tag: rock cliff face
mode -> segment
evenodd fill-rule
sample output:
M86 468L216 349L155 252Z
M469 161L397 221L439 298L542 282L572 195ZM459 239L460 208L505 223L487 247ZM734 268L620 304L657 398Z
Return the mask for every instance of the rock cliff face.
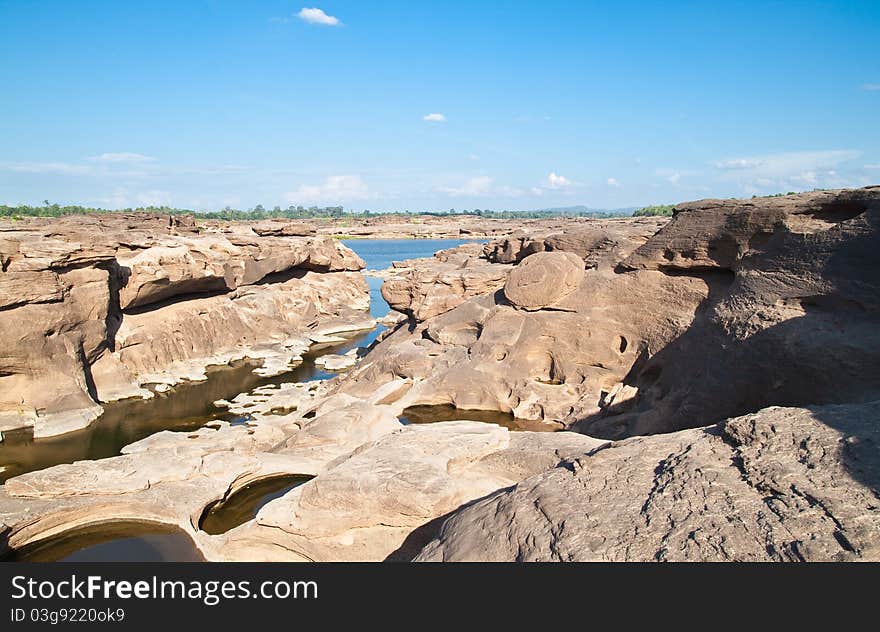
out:
M585 432L607 436L634 435L691 427L775 405L793 405L869 401L880 396L880 187L834 192L820 192L756 200L712 200L679 205L674 220L620 264L625 271L659 270L672 278L701 277L712 283L713 291L684 335L662 349L655 346L627 376L626 383L639 393L624 405L611 407L603 418L586 414L574 424Z
M646 348L659 349L682 334L709 293L709 285L703 277L676 277L651 269L621 275L614 266L638 246L645 243L665 220L601 221L592 230L576 222L573 233L511 238L488 244L477 257L471 250L442 252L441 257L405 265L406 274L388 279L382 291L395 309L413 315L410 325L398 329L345 378L340 388L351 394L366 395L381 384L398 383L400 397L409 405L452 404L459 408L509 412L522 419L562 424L585 411L597 413L628 394L622 381ZM473 297L446 279L476 276L494 281L482 294ZM523 259L519 255L522 244L550 241L573 250L541 250ZM598 241L604 245L586 261L579 255ZM517 266L490 262L502 251L508 253L504 260L521 261Z
M156 217L111 215L14 222L0 225L0 430L32 426L36 437L62 433L84 426L103 411L99 403L133 395L150 396L144 385L198 377L206 364L223 363L238 355L283 356L288 363L309 346L309 334L327 326L365 328L369 293L358 271L365 265L351 250L327 238L263 236L241 224L204 233L191 222ZM267 233L274 235L297 232L283 226Z
M463 278L476 273L494 280L487 293L474 297L439 279L437 262L412 263L407 277L388 281L386 294L397 310L413 315L415 322L387 339L350 377L368 384L400 378L409 386L408 399L419 404L451 403L459 407L499 410L525 418L561 423L596 437L616 438L700 426L769 406L864 401L880 398L880 187L747 200L706 200L677 206L674 219L653 234L662 221L629 222L614 220L557 234L522 234L487 244L481 257L473 257L442 274Z

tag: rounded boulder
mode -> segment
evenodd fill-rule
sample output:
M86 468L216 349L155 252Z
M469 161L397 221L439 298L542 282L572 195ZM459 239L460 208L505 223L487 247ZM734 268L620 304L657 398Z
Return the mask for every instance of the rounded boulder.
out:
M526 310L539 310L555 304L578 288L584 273L584 261L574 253L559 251L548 251L533 254L525 258L510 274L504 288L504 293L508 301L516 307Z

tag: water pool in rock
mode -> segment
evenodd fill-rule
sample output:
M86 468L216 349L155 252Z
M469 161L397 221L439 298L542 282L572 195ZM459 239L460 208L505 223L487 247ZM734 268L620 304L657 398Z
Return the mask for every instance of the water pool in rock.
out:
M208 534L217 535L224 533L254 518L261 508L271 501L282 496L293 489L311 480L313 476L299 475L274 477L253 482L238 490L226 498L210 506L205 513L199 527Z
M245 422L246 418L232 418L212 403L218 399L230 399L264 385L330 379L338 374L315 367L314 359L320 355L331 353L342 354L356 347L369 347L385 328L380 326L368 332L362 332L343 343L315 346L305 355L303 363L288 373L270 378L263 378L251 372L258 364L242 361L226 366L209 367L206 371L207 380L199 382L184 382L148 400L137 398L104 404L105 412L87 428L58 436L33 440L30 431L16 431L3 434L3 440L0 444L0 483L14 476L64 463L106 458L118 455L123 447L163 430L192 431L215 419L225 419L233 423ZM356 239L343 241L364 259L369 269L389 268L391 261L432 256L436 251L457 246L474 240L444 239L415 239L393 240ZM371 315L378 318L388 313L390 308L380 295L381 279L367 278L371 292Z
M27 545L8 554L3 561L48 562L182 562L205 561L189 536L177 528L156 523L128 522L109 522L69 530L56 536Z
M206 370L207 380L196 382L184 382L164 393L158 393L150 399L133 398L105 404L105 412L85 429L53 437L33 439L30 431L5 432L0 447L0 483L14 476L63 463L106 458L118 455L123 447L163 430L191 431L217 419L225 419L233 423L240 421L214 405L216 400L233 398L237 395L265 385L328 379L335 375L315 366L314 359L325 353L343 353L352 348L368 344L375 338L372 331L351 338L344 343L314 347L304 357L303 363L289 372L268 379L252 372L260 363L248 361L235 362L227 366L213 366Z
M510 414L496 411L460 409L450 405L417 405L405 409L399 418L405 425L432 423L447 421L468 420L496 424L514 431L531 431L548 432L557 431L562 429L560 425L531 420L519 419Z
M432 257L436 252L470 243L478 243L482 240L450 239L349 239L341 242L356 252L367 264L367 270L382 270L391 267L393 261ZM385 301L381 294L381 287L383 279L368 276L366 280L369 286L371 297L371 315L375 318L380 318L390 312L390 307Z

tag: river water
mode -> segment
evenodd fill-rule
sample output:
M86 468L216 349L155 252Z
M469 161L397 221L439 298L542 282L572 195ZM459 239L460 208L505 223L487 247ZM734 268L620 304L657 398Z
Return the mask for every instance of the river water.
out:
M217 419L233 421L224 410L214 406L213 401L231 398L264 385L327 379L335 375L314 366L314 358L327 353L344 353L352 348L369 346L384 328L380 326L370 332L361 333L343 343L325 347L305 355L303 363L290 372L270 378L262 378L251 371L257 364L240 362L227 366L207 368L207 380L199 382L185 382L148 400L137 398L105 404L105 413L87 428L60 436L34 440L27 431L5 433L0 448L0 483L13 476L63 463L106 458L118 455L124 446L164 430L191 431ZM358 239L343 241L365 260L368 270L389 268L392 261L433 256L436 251L464 244L466 240L438 239L376 240ZM390 308L381 296L381 279L366 277L371 291L371 315L378 318L387 314Z

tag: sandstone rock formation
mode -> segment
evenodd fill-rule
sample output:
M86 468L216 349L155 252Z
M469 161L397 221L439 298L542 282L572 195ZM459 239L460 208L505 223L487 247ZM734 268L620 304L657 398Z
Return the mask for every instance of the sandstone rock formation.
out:
M713 292L685 334L664 348L653 347L627 377L626 383L639 393L625 405L608 407L606 419L586 414L575 424L585 432L607 436L621 436L691 427L775 405L794 405L873 400L880 395L880 186L839 192L824 191L760 200L703 201L678 206L674 220L621 263L622 270L660 270L672 278L705 278Z
M415 559L422 561L814 561L880 560L880 507L877 502L880 468L880 402L811 408L770 408L714 426L662 435L629 439L562 465L462 509L445 522L438 538L428 544Z
M769 406L859 401L880 397L880 288L877 224L880 187L847 191L829 191L751 200L712 200L679 205L674 219L652 236L643 232L663 222L611 220L594 229L577 226L567 233L509 238L485 246L483 258L474 258L457 273L497 265L485 261L518 261L504 291L470 297L458 292L453 309L414 318L415 324L390 336L356 368L344 390L355 393L398 378L406 381L411 402L514 412L517 417L563 423L591 435L615 438L699 426ZM547 256L562 257L566 251L586 258L579 287L549 306L543 294L565 289L565 283L552 273L536 276L557 281L525 284L517 294L518 278ZM393 294L396 309L415 315L433 298L451 295L445 288L436 289L424 271L425 284L409 282ZM429 262L410 269L430 270L438 264Z
M250 427L221 425L219 429L206 428L193 433L163 432L128 447L122 456L53 467L10 479L0 490L0 521L8 526L5 545L17 549L71 529L112 520L150 521L177 526L188 533L208 560L302 560L339 559L377 561L390 557L410 558L434 534L440 517L463 504L554 466L561 460L587 454L606 443L575 433L511 433L497 426L476 422L452 422L403 428L398 421L365 410L335 410L328 402L327 411L306 422L299 416L266 418ZM264 507L256 518L224 534L212 536L198 529L200 518L210 505L256 480L287 474L306 474L318 477Z
M423 321L453 309L468 299L495 291L503 285L510 271L510 267L480 262L473 265L463 267L452 263L436 263L404 270L388 278L382 285L382 296L392 308L409 315L418 321Z
M658 271L642 271L618 275L609 264L586 271L580 270L579 286L552 305L534 312L516 308L501 291L470 298L451 310L420 323L398 329L371 352L337 387L352 395L367 396L379 385L400 382L407 405L452 404L459 408L491 410L514 414L517 418L562 423L586 412L596 414L625 395L623 380L646 349L660 349L684 333L710 291L704 278L670 276ZM574 255L557 252L543 255L562 258L574 269ZM646 302L665 306L663 310L646 309Z
M195 224L147 216L117 214L97 217L69 217L52 220L34 219L0 225L2 260L0 283L0 430L30 426L37 437L63 433L86 425L103 411L99 403L129 396L151 396L145 385L200 378L206 364L223 364L236 357L273 357L278 365L289 366L309 347L311 331L334 324L340 330L373 327L365 313L369 303L367 286L357 271L365 265L352 251L333 239L318 237L259 237L248 226L236 225L204 231Z
M512 271L504 286L504 296L513 306L530 311L535 311L551 307L577 289L583 277L584 260L574 253L561 251L536 253L526 259Z
M669 220L662 217L644 217L646 218L572 221L562 224L557 221L556 225L536 224L527 229L521 229L506 237L492 241L485 245L483 250L485 258L492 262L499 263L515 264L532 254L545 251L564 251L576 254L585 261L587 267L595 267L602 261L618 260L642 244Z
M407 315L347 373L316 385L286 384L233 398L227 406L250 416L246 425L215 424L190 433L162 432L128 447L122 457L55 467L10 479L0 490L0 521L8 546L17 547L99 519L147 519L176 525L188 532L209 560L880 560L878 417L880 410L880 237L880 187L750 200L704 201L680 205L671 221L652 219L539 223L480 248L470 245L387 270L386 295ZM3 266L42 274L39 289L0 291L13 307L0 313L44 318L58 301L76 317L62 340L80 350L98 393L110 384L104 358L161 379L161 358L182 354L192 364L211 348L233 345L237 352L291 354L309 341L331 339L354 320L350 308L361 294L344 250L317 247L316 256L276 252L272 240L320 240L308 237L256 236L251 227L231 225L209 231L211 239L170 260L167 283L143 259L141 296L159 296L175 285L187 292L123 311L112 304L98 315L120 345L108 355L102 327L92 325L91 296L102 298L118 263L118 245L85 253L63 240L27 264L3 232ZM253 520L215 537L197 529L204 508L255 480L280 473L316 476L263 508ZM564 425L581 433L512 432L488 423L455 421L403 427L404 410L424 404L507 413L552 428ZM242 348L193 314L227 321L248 332ZM184 343L195 326L204 326L205 347L186 355ZM218 290L190 294L201 267ZM138 318L159 313L182 338ZM225 269L214 255L221 246L240 249ZM172 227L169 239L196 239L194 227ZM2 380L26 373L3 368ZM86 269L96 276L67 277ZM277 271L296 259L296 269Z

